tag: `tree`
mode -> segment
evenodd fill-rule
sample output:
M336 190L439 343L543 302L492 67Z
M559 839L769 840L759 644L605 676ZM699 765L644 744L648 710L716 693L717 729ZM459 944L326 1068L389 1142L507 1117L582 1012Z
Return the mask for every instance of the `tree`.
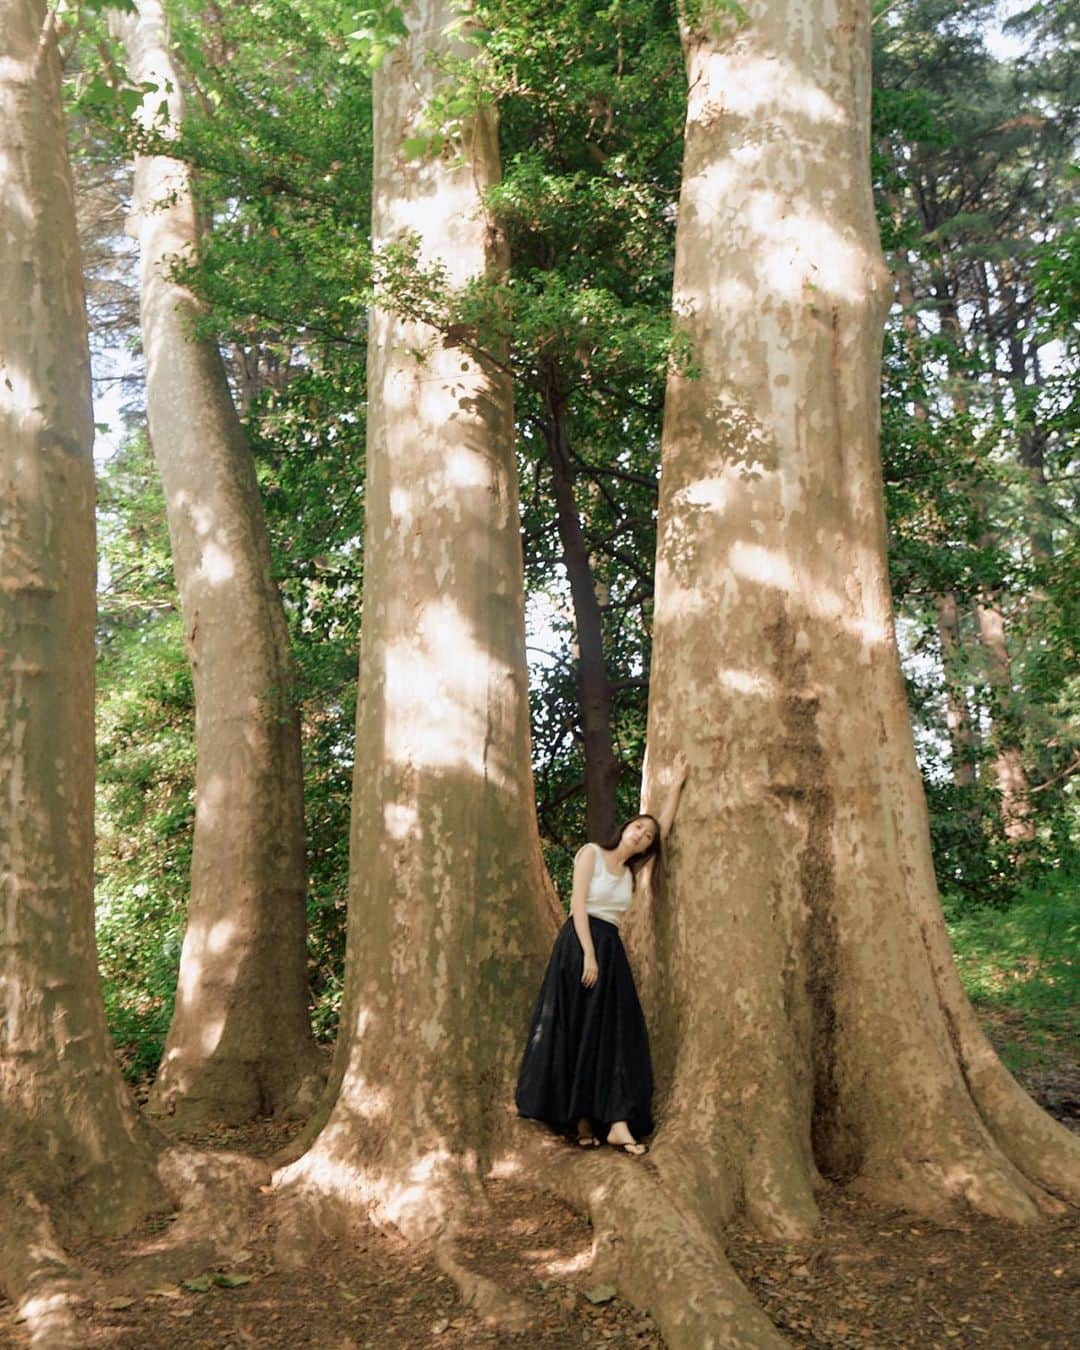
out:
M333 1107L312 1147L291 1173L292 1186L344 1204L355 1196L410 1234L428 1234L447 1224L455 1203L491 1157L531 995L531 978L549 935L529 762L521 560L510 382L494 363L475 359L427 326L377 306L370 315L363 623L352 818L347 963L341 1027L327 1101ZM482 192L498 175L498 150L492 111L481 105L462 118L446 154L416 154L440 82L439 61L464 46L453 22L457 6L439 1L410 8L374 78L375 136L373 244L376 252L412 248L457 286L503 267L502 243L482 212Z
M0 7L0 278L0 470L4 487L0 512L0 801L0 873L3 877L3 912L0 921L0 1146L5 1168L0 1190L0 1288L22 1307L33 1330L52 1344L63 1344L62 1303L68 1269L50 1231L49 1206L61 1200L69 1218L95 1231L119 1231L161 1199L148 1134L138 1121L113 1065L95 965L93 886L94 499L89 355L72 191L61 112L54 18L41 0L4 0Z
M235 1122L286 1109L313 1095L317 1081L315 1051L308 1020L305 941L305 865L301 763L294 669L281 600L271 577L269 551L254 464L234 406L217 346L192 331L200 305L173 272L198 251L198 228L188 169L168 154L168 140L184 120L181 80L171 56L167 22L159 0L144 0L124 23L130 82L146 91L140 116L143 140L136 157L133 225L141 251L141 326L148 367L147 398L151 441L165 489L174 564L195 688L197 761L195 822L190 894L176 1006L154 1092L152 1107L195 1122L210 1117Z
M921 648L937 647L943 676L932 699L922 700L931 720L944 703L957 747L953 767L968 758L979 782L956 789L930 783L941 880L973 903L1006 899L1017 886L1020 863L1034 864L1050 833L1068 833L1061 788L1075 754L1071 695L1061 682L1053 635L1070 627L1057 608L1064 545L1071 534L1069 489L1054 485L1069 453L1055 426L1053 391L1071 364L1047 348L1033 276L1042 241L1059 233L1059 204L1068 198L1067 169L1075 144L1075 61L1069 56L1067 7L1042 5L1010 22L1054 36L1045 50L1036 41L1014 60L996 60L985 43L984 8L922 0L888 11L875 27L874 162L886 251L898 275L910 368L908 420L926 410L922 463L896 455L904 435L895 359L887 363L885 448L894 567L900 612ZM923 598L931 588L960 619L954 629ZM966 706L975 712L980 738L963 735ZM899 320L893 314L889 345L897 347ZM944 480L929 465L953 463ZM917 565L901 579L902 554ZM979 828L954 829L965 816ZM905 495L916 510L895 509Z
M930 1214L959 1201L996 1216L1032 1222L1060 1196L1080 1199L1080 1145L1022 1094L985 1042L956 978L936 894L925 807L897 655L887 574L878 433L879 336L892 289L880 255L869 182L869 6L859 2L806 40L802 10L784 0L758 0L741 22L711 4L683 23L690 92L673 306L692 341L701 377L672 376L665 409L649 745L653 767L684 746L692 760L663 895L639 916L634 936L657 1045L662 1126L652 1156L661 1176L688 1207L718 1225L740 1205L769 1234L804 1235L815 1223L814 1191L824 1176Z

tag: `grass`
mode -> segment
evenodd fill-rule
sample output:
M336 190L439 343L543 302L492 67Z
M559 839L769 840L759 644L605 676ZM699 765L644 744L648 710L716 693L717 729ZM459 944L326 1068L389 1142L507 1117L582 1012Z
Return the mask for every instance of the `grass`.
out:
M1050 1065L1075 1056L1080 1023L1080 876L1071 871L1050 873L1036 885L1022 891L1008 909L946 909L946 918L961 979L1007 1066L1014 1071Z

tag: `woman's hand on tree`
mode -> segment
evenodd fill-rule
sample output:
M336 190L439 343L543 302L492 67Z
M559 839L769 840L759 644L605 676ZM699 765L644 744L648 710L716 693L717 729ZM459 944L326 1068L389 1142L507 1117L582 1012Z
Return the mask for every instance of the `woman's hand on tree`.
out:
M584 957L584 967L581 982L584 987L591 988L595 985L598 979L599 970L595 955L586 954Z

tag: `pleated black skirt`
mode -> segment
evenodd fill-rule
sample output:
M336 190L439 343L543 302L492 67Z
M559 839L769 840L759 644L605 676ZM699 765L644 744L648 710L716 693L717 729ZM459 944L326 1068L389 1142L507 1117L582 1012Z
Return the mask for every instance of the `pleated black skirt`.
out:
M582 986L583 954L572 920L567 920L556 940L533 1016L521 1065L515 1099L520 1116L543 1121L561 1133L574 1134L579 1120L587 1117L594 1132L602 1139L614 1121L625 1120L636 1139L652 1132L652 1077L647 1028L617 926L591 916L589 922L599 970L597 983L589 990Z

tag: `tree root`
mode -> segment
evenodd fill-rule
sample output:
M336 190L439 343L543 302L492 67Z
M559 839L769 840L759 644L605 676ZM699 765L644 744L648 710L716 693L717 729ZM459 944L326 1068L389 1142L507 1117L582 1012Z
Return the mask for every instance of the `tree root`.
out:
M990 1044L965 997L955 998L958 979L952 971L952 979L944 980L938 975L939 994L950 1011L954 1042L973 1101L991 1137L1020 1172L1034 1184L1036 1202L1043 1213L1061 1213L1063 1206L1051 1197L1080 1206L1080 1139L1045 1112L1013 1079Z
M69 1262L54 1232L47 1210L32 1192L15 1193L6 1189L0 1199L0 1286L15 1306L30 1335L30 1345L36 1350L67 1350L81 1346L85 1342L74 1317L74 1305L86 1298L85 1274Z
M475 1310L487 1323L512 1333L525 1332L532 1318L527 1305L486 1276L468 1268L459 1255L455 1239L463 1226L461 1217L472 1203L485 1203L478 1186L463 1169L447 1168L420 1185L391 1186L346 1163L334 1164L332 1178L306 1159L275 1174L275 1185L279 1190L274 1256L277 1267L296 1270L308 1263L321 1237L343 1239L359 1220L390 1231L413 1246L430 1249L438 1269L456 1284L462 1304Z
M527 1306L489 1278L467 1268L457 1257L453 1235L447 1234L434 1243L434 1254L437 1267L455 1283L464 1306L473 1308L486 1322L510 1332L524 1332L532 1320Z
M735 1273L719 1245L696 1215L679 1207L670 1197L650 1161L577 1155L534 1126L519 1124L514 1132L512 1152L499 1169L507 1174L522 1173L539 1188L552 1190L591 1218L597 1237L594 1247L604 1272L628 1300L652 1313L670 1350L770 1350L786 1343Z
M206 1153L179 1148L166 1150L159 1159L158 1170L162 1185L176 1207L176 1215L165 1230L145 1240L122 1272L100 1283L105 1295L139 1295L158 1284L179 1282L233 1259L249 1240L253 1221L252 1209L258 1186L269 1182L269 1169L257 1159L236 1153Z

